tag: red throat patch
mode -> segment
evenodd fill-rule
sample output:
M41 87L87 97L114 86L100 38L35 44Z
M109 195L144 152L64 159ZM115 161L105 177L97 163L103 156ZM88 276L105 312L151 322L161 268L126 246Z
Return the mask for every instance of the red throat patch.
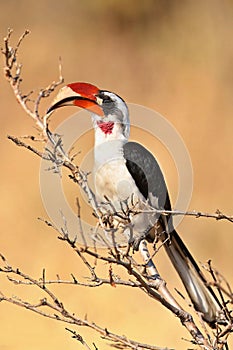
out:
M111 134L114 126L114 122L106 122L98 121L97 124L102 131L106 134Z

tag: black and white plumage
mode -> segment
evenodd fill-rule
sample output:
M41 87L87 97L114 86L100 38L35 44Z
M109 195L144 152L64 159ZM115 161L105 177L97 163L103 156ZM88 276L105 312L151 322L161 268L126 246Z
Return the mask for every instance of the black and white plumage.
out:
M93 85L86 83L72 83L61 89L54 103L47 112L49 113L61 106L72 105L87 109L91 112L95 134L95 167L94 172L97 198L99 202L109 199L120 212L121 202L133 197L139 209L145 209L149 207L160 209L171 210L171 206L167 187L159 165L153 155L143 146L135 142L128 142L130 128L128 108L123 99L114 93L99 89ZM205 320L210 324L214 324L220 310L219 302L211 287L207 285L206 280L195 261L173 226L171 216L159 216L152 213L141 213L131 217L133 228L133 239L136 243L145 238L152 243L159 231L160 238L164 243L165 249L171 261L179 275L185 287L196 310L202 313Z

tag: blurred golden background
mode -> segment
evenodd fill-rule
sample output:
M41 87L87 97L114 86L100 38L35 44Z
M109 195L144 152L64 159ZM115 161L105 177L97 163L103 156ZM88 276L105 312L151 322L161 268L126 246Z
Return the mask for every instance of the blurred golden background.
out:
M116 92L127 101L139 104L156 110L169 119L181 135L189 151L193 163L194 185L190 209L204 211L212 213L218 208L227 214L232 214L232 179L233 175L232 156L232 139L233 41L233 2L225 0L188 1L157 0L135 1L100 0L94 1L69 0L61 2L52 0L48 1L13 0L0 3L0 27L1 47L8 27L14 28L13 43L28 28L31 32L21 48L20 60L23 64L23 86L25 92L46 86L58 77L58 56L62 57L65 82L80 81L91 82L102 88ZM56 239L56 233L44 226L36 217L47 217L41 201L39 186L39 159L28 152L18 148L7 139L7 134L18 136L35 133L33 121L26 116L17 103L2 73L0 78L1 130L0 140L1 154L1 223L0 252L8 258L10 263L35 277L41 276L42 269L47 268L48 278L55 278L57 273L66 280L70 273L85 275L86 271L79 266L80 262L65 244ZM66 307L83 317L87 314L88 318L104 327L142 342L182 349L190 347L181 337L188 338L187 332L172 315L159 304L150 300L141 292L120 287L103 287L93 289L59 286L53 288L63 300ZM64 329L65 325L39 316L9 304L0 303L1 321L0 350L57 349L73 350L80 346ZM230 223L204 219L186 218L179 227L180 233L198 261L206 262L210 258L232 285L232 227ZM26 296L37 303L39 295L32 287L24 288L12 285L1 276L0 290L9 295ZM159 255L160 268L171 288L175 286L182 288L163 251ZM160 154L156 154L162 165L173 198L176 193L176 178L175 169L170 169ZM77 329L89 344L95 343L98 348L105 349L107 344L93 332L83 328ZM56 124L60 122L65 115L65 111L57 115ZM69 193L73 201L77 194Z

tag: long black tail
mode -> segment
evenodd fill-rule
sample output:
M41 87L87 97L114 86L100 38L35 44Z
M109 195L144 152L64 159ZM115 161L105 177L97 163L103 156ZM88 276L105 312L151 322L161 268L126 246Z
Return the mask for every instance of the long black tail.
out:
M218 317L219 312L221 308L219 301L212 288L206 284L207 282L203 274L192 256L178 234L174 229L170 234L170 240L165 241L164 245L167 253L171 261L179 275L196 310L202 313L204 320L213 326L216 321Z

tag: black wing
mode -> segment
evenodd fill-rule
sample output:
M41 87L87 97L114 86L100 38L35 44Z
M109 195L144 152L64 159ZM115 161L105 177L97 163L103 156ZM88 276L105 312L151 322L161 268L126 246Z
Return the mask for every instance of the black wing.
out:
M140 191L143 195L145 199L149 199L149 203L155 208L160 209L171 210L171 207L168 193L166 184L162 172L158 163L154 157L146 148L139 144L135 142L128 142L123 146L124 156L126 160L126 165L128 170L135 182Z
M221 310L221 306L216 295L210 286L208 286L207 282L198 265L176 231L170 225L169 229L170 233L166 231L166 225L163 224L169 219L169 215L165 217L160 217L159 221L164 229L161 239L165 241L164 245L168 255L181 278L184 285L196 309L203 314L204 319L212 326L215 324L218 310ZM156 160L148 150L139 144L134 142L129 142L124 145L124 155L126 159L126 165L138 188L145 198L148 199L151 205L156 208L154 203L158 203L159 209L171 210L171 207L168 192L164 178L160 168ZM150 236L148 236L148 240L150 241Z

